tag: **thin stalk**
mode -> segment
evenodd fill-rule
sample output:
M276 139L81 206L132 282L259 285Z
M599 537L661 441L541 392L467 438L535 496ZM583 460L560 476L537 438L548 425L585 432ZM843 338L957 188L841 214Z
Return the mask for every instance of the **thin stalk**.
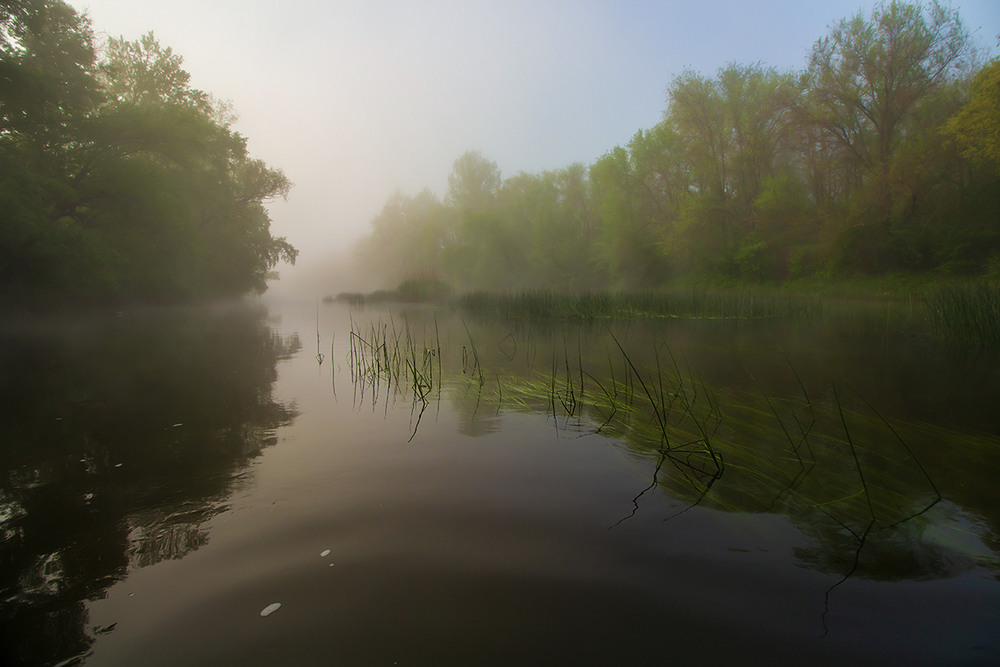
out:
M837 390L834 384L833 390L839 413L845 432L846 437L852 453L863 489L873 524L876 520L876 514L871 499L869 491L855 447L848 428Z

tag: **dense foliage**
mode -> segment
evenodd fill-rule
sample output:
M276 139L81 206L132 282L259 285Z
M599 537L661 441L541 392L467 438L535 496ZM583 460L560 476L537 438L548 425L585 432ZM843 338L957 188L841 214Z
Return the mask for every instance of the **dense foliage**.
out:
M890 2L840 22L815 44L802 72L783 72L758 64L730 64L711 77L686 70L669 85L663 121L612 150L592 164L502 179L496 164L473 151L457 159L444 201L427 191L411 197L396 192L373 222L373 232L358 248L359 263L380 268L379 282L390 285L408 278L438 278L458 287L513 289L536 286L570 289L655 287L672 280L761 281L917 272L945 275L1000 275L1000 155L997 150L999 62L985 65L957 13L939 4L919 5Z
M264 200L287 194L290 184L284 174L247 155L246 140L231 128L232 115L226 105L191 87L180 57L158 43L151 33L134 42L111 38L99 53L87 18L59 0L5 0L0 6L0 291L7 302L39 299L102 301L131 299L176 300L264 291L268 274L280 260L294 261L297 251L282 238L272 237Z

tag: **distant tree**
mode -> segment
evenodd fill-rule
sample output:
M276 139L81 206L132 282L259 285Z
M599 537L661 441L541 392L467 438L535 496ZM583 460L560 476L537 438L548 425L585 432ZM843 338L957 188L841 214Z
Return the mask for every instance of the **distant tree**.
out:
M711 77L687 70L670 82L663 121L608 152L591 165L501 179L498 167L477 152L466 153L455 162L443 208L451 217L451 232L440 236L440 264L450 279L467 286L512 288L543 284L567 289L658 286L674 278L768 281L815 275L909 271L976 274L1000 265L1000 114L1000 70L995 62L981 72L968 90L980 56L956 12L936 2L924 5L892 1L838 23L814 45L805 72L783 72L761 65L729 64Z
M683 140L686 154L685 160L698 191L711 198L720 206L725 204L732 192L728 171L732 161L730 155L733 149L733 136L726 114L725 101L715 81L693 71L687 71L672 81L668 94L668 116Z
M507 231L508 262L517 261L522 268L515 281L521 286L542 286L566 288L597 286L601 281L594 271L592 243L595 224L590 212L586 168L581 164L574 164L564 169L536 174L521 173L504 181L499 197L500 217Z
M906 135L906 129L921 101L951 80L966 76L974 66L977 56L969 35L956 12L936 2L925 6L895 1L874 6L869 17L860 13L835 25L829 35L816 42L812 50L808 68L815 123L838 144L841 151L840 164L852 170L852 180L858 183L869 182L873 191L876 219L887 220L892 211L890 172L894 154Z
M730 260L749 242L758 253L767 246L768 221L758 206L759 198L767 187L773 188L776 177L788 182L791 177L788 168L794 135L794 107L800 88L796 77L760 65L744 66L729 64L712 79L693 72L686 72L675 79L670 88L665 123L673 129L676 137L673 161L680 159L690 180L675 177L674 196L679 202L673 213L675 221L670 252L685 266L705 271L735 271Z
M979 71L972 84L970 98L967 104L946 123L945 131L957 140L965 156L977 160L991 163L1000 170L1000 59L996 59Z
M359 271L365 272L377 267L379 285L386 288L395 287L404 280L429 278L442 279L446 268L442 265L442 252L448 244L454 243L454 233L450 211L430 190L424 190L414 196L408 196L398 190L388 198L379 214L372 221L372 233L358 247Z
M481 210L494 201L502 183L501 173L495 162L489 161L478 151L468 151L455 160L453 170L448 179L447 202L468 210Z
M733 144L732 163L729 172L737 205L737 216L744 220L753 216L755 199L760 195L766 180L774 176L790 149L793 121L793 106L800 92L796 76L758 65L744 66L730 64L718 73L718 87L722 96Z
M599 158L590 169L591 201L596 215L601 222L594 255L602 271L616 283L626 287L647 287L659 283L669 276L669 266L660 243L665 225L656 191L650 188L649 174L641 171L633 156L652 133L639 132L633 138L628 148L619 146Z

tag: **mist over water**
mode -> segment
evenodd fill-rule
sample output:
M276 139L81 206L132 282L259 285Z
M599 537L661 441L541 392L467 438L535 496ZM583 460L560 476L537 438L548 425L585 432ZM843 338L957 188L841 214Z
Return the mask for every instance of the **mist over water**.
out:
M276 300L268 306L127 311L73 320L42 320L4 330L5 483L3 487L4 651L12 664L52 663L82 654L85 664L185 664L316 662L335 654L352 663L483 664L638 661L661 655L665 635L679 659L799 659L830 665L859 659L988 662L997 655L996 513L992 484L998 428L982 394L940 373L945 364L927 364L928 341L898 345L898 339L824 329L864 355L854 357L815 337L818 332L763 322L679 321L536 325L475 319L428 307L350 310L342 305ZM977 382L995 383L998 364L979 356ZM639 378L665 411L666 442ZM366 358L363 349L381 340L389 346Z
M3 6L0 15L0 243L0 663L13 665L346 664L506 665L687 663L861 664L1000 664L1000 412L1000 156L995 145L1000 67L987 37L1000 9L989 1L950 6L810 4L542 2L293 2L276 9L235 1L133 5L95 0L87 16L58 0Z

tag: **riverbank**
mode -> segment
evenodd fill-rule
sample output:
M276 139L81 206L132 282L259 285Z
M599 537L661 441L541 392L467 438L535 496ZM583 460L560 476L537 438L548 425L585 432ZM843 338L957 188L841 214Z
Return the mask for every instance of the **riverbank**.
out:
M826 282L805 281L775 285L713 285L679 284L658 289L584 292L573 293L544 289L498 292L479 291L456 294L446 285L435 281L407 281L394 290L344 294L326 298L359 307L388 303L441 303L477 316L534 320L609 320L681 317L686 318L818 320L833 317L848 317L879 326L896 326L915 334L926 333L940 338L1000 348L1000 284L987 281L944 281L905 276L886 280L861 280Z

